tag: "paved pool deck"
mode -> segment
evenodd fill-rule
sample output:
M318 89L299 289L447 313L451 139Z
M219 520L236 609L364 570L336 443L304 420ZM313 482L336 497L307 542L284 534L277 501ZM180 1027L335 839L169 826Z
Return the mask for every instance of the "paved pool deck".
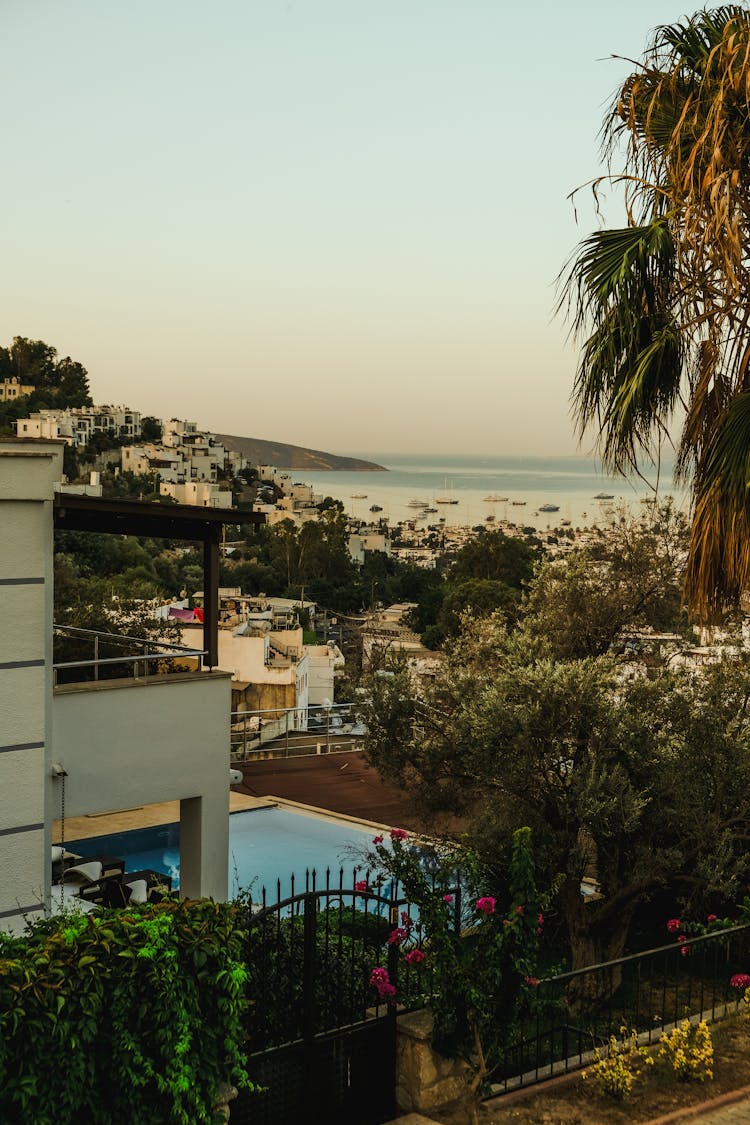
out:
M180 818L180 809L179 800L135 807L129 809L84 816L68 817L65 821L65 840L83 839L101 835L108 835L139 828L150 827L177 822ZM267 798L259 798L230 790L228 811L232 812L272 805L275 803ZM60 841L61 825L59 820L54 820L53 825L52 837L54 844Z

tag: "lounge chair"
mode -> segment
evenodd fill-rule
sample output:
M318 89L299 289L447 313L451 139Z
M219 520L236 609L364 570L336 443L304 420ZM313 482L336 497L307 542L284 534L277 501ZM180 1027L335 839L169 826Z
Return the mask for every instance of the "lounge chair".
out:
M91 860L80 864L71 866L62 871L60 882L67 884L75 884L80 886L93 883L101 879L103 870L101 861L96 860Z

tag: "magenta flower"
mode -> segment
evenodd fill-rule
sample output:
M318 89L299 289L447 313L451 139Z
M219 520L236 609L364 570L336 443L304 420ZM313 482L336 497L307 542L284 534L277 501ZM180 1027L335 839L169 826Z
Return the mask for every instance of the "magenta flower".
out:
M540 983L540 979L532 976L526 976L524 979L527 986L537 988Z
M542 913L538 913L537 923L539 927L543 926L545 921L544 917Z
M708 924L712 923L718 920L717 916L714 914L709 914L706 920Z
M400 915L401 925L408 931L413 928L414 923L407 911L402 911Z
M678 943L683 943L687 941L687 939L686 935L682 934L680 934L676 939Z
M367 892L368 888L368 884L366 879L363 879L355 882L355 890L359 892Z
M519 905L515 907L515 914L517 915L521 915L524 913L524 909L523 905Z
M387 998L392 999L396 994L396 988L390 981L388 970L386 968L379 967L372 969L369 984L376 989L381 999Z
M490 896L480 897L476 902L476 909L486 916L494 914L496 906L496 899Z
M413 949L405 955L404 960L407 964L421 964L425 959L425 953L420 949Z
M395 841L405 841L408 837L408 832L402 829L392 829L390 833L391 839Z
M729 983L731 988L743 993L750 985L750 975L742 973L738 973L731 977Z
M408 935L407 930L401 927L397 927L391 931L387 939L387 945L401 945Z
M677 918L674 918L667 921L666 926L669 933L676 933L680 930L682 925L681 920Z
M448 903L452 903L453 901L454 896L451 894L446 894L442 896L442 901Z
M375 846L383 843L384 838L385 837L381 834L374 836L372 842Z

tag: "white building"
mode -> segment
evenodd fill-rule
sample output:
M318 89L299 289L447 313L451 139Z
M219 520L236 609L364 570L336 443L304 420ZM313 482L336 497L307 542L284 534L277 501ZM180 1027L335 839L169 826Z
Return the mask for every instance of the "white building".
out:
M64 809L67 816L88 816L170 800L180 800L181 894L225 899L227 893L228 855L229 737L231 680L227 672L188 671L54 685L53 644L53 525L75 527L75 513L104 527L107 503L79 496L55 499L54 486L62 477L63 443L3 437L0 441L0 521L4 532L0 544L0 925L14 928L50 909L52 829ZM207 544L215 541L217 516L190 515L191 523L182 525L186 539L194 539L204 525ZM136 518L167 521L170 509L146 504L149 512ZM111 519L122 519L125 502L113 503ZM79 671L67 670L75 681Z
M387 524L381 525L364 525L356 532L350 533L348 546L350 556L355 563L362 564L368 552L381 552L390 557L391 553L391 543L390 534Z
M17 420L17 435L23 437L56 439L60 437L77 446L87 445L95 433L111 434L120 438L133 438L141 432L141 413L124 406L99 405L90 407L68 408L63 410L45 409L33 413L27 418Z
M9 401L13 401L20 397L29 395L35 391L35 385L22 384L18 377L13 376L9 378L4 378L0 383L0 402Z
M204 481L187 481L183 483L174 483L161 481L159 490L161 495L170 497L179 503L203 507L224 508L232 508L232 493L230 488L222 488L215 483Z

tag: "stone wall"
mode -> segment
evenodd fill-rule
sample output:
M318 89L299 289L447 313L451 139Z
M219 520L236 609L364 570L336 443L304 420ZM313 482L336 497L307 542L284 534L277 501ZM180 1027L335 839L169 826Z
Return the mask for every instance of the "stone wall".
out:
M403 1112L428 1112L458 1100L465 1095L467 1083L466 1066L462 1061L446 1059L435 1051L431 1042L433 1025L432 1014L426 1009L399 1017L397 1036L396 1099L399 1110Z

